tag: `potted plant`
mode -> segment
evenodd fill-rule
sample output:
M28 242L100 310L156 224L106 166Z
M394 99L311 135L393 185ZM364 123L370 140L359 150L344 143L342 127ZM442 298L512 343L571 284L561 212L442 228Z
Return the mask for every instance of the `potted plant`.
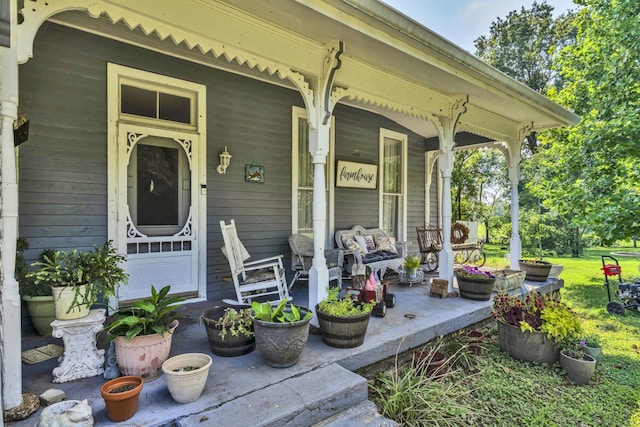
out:
M106 330L108 334L108 339L114 341L117 361L120 369L124 375L133 375L142 377L146 382L155 379L161 375L162 364L168 357L170 351L173 332L179 323L177 319L186 317L177 311L181 306L180 302L184 301L185 297L175 296L169 296L170 286L166 286L159 291L152 284L150 297L137 301L130 307L120 309L112 315Z
M569 341L560 352L560 363L568 378L576 384L581 385L587 384L591 379L595 372L596 364L596 360L594 357L587 353L586 348L585 341L580 341L580 343L576 343L575 341Z
M255 348L255 338L253 328L252 310L247 306L245 308L223 307L217 306L207 310L201 317L204 324L211 350L216 355L226 357L240 356L252 352Z
M113 422L122 422L132 417L136 411L140 393L143 387L143 378L136 376L123 376L108 381L101 386L101 395L105 402L108 417Z
M486 301L490 299L495 281L495 277L491 272L480 270L477 266L466 265L454 272L461 297L473 300Z
M417 270L420 266L421 260L420 256L408 255L407 256L404 261L403 266L405 272L406 272L408 280L416 280L417 274Z
M599 364L602 357L603 356L602 345L599 338L594 335L585 335L582 339L585 344L585 348L586 352L596 359L596 363Z
M187 353L168 358L162 365L162 370L166 377L167 387L173 399L178 403L187 403L197 400L200 396L205 386L212 361L211 357L206 354L200 353Z
M544 282L548 279L549 273L552 267L552 264L548 262L540 260L535 260L521 259L518 261L520 270L526 272L525 280Z
M35 284L51 285L54 299L56 318L62 320L68 320L84 317L89 314L90 307L97 302L99 296L106 299L115 296L118 285L128 283L128 274L119 265L126 260L126 256L118 253L112 245L112 241L108 240L99 248L96 244L93 250L88 252L81 252L75 249L71 251L57 251L45 253L42 260L32 264L37 270L28 273L26 277L34 279Z
M580 334L580 325L574 313L560 300L549 295L543 295L539 292L531 292L523 299L517 296L501 293L495 296L493 300L492 317L496 318L498 325L498 336L500 348L508 354L517 359L535 363L552 363L557 361L559 357L559 351L555 344L571 334Z
M311 311L304 307L296 306L284 298L275 308L268 302L260 303L255 301L252 303L254 330L256 341L256 345L268 366L279 368L289 367L296 364L309 335L309 323L312 317Z
M55 321L55 315L52 288L48 284L40 283L36 283L34 278L28 276L29 271L24 256L24 251L29 248L29 242L24 238L20 237L17 241L16 252L16 256L15 277L18 283L20 293L22 300L26 302L27 309L34 327L39 335L44 336L50 336L52 332L51 322ZM42 260L45 254L49 254L53 251L49 249L42 252L39 259Z
M328 296L322 301L316 305L316 314L318 318L320 330L323 342L330 346L340 348L351 348L360 346L364 341L370 317L372 310L375 305L375 301L371 301L367 303L354 300L347 296L343 298L339 298L339 288L336 287L327 289Z

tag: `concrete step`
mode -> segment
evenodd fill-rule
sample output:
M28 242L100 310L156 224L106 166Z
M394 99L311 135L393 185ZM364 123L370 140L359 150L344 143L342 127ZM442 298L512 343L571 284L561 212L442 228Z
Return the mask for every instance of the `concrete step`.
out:
M260 390L245 395L216 407L176 420L176 426L181 427L212 425L230 427L262 426L287 427L311 426L359 404L367 400L367 384L366 379L334 363L271 385Z
M367 400L314 425L311 427L361 427L365 426L378 427L395 427L399 425L395 421L385 418L377 412L377 406L372 402Z

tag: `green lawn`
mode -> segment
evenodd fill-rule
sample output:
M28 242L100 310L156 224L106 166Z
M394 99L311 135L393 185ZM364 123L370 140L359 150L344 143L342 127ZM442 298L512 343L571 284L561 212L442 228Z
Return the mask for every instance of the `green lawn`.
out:
M441 381L423 384L418 380L404 378L404 382L395 384L396 396L404 396L406 408L396 408L390 413L382 414L408 425L539 426L625 426L640 427L640 312L630 310L623 316L614 316L606 312L607 297L600 255L609 255L611 251L640 252L638 248L592 248L581 258L545 258L545 260L566 266L560 276L566 283L561 292L562 298L579 314L585 332L597 336L603 341L604 357L591 383L585 386L575 386L567 380L559 364L536 366L513 359L501 352L497 344L494 325L485 332L490 336L483 355L475 359L476 368L473 374L460 371ZM622 277L627 282L639 276L638 267L640 261L631 257L617 257L622 267ZM488 266L504 267L504 249L488 245ZM380 397L373 390L377 383L379 390L386 388L379 382L372 382L372 396L382 408ZM429 401L428 409L419 410ZM405 366L397 372L407 372Z

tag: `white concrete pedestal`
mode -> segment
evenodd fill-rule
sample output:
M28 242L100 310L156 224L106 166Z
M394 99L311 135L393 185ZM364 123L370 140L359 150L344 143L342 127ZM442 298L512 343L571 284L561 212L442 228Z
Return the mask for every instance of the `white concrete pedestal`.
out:
M105 309L90 310L90 315L79 319L69 320L56 320L51 323L53 329L52 336L58 338L62 338L64 343L64 353L60 361L60 365L53 369L53 383L60 383L100 375L104 372L104 350L98 350L96 346L96 335L103 330L105 318Z

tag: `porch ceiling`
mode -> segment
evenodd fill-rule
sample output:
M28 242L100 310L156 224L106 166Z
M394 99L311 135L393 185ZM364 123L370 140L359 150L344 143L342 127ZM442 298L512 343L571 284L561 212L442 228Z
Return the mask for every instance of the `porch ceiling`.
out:
M460 119L459 129L496 140L511 140L522 124L533 124L533 130L569 125L580 120L577 116L493 68L421 25L384 4L371 0L193 0L180 2L156 0L104 0L103 4L113 8L109 18L104 13L99 21L84 13L66 12L53 16L52 21L179 56L183 58L293 88L292 83L278 75L278 66L287 66L291 71L302 74L312 86L322 67L326 44L338 39L345 43L342 65L336 74L334 85L351 91L357 95L341 102L383 114L426 138L436 136L436 128L424 119L424 115L447 116L450 104L461 95L468 96L467 111ZM231 57L207 48L207 39L215 46L228 46L245 53L244 59ZM178 29L185 39L175 38L170 28Z

